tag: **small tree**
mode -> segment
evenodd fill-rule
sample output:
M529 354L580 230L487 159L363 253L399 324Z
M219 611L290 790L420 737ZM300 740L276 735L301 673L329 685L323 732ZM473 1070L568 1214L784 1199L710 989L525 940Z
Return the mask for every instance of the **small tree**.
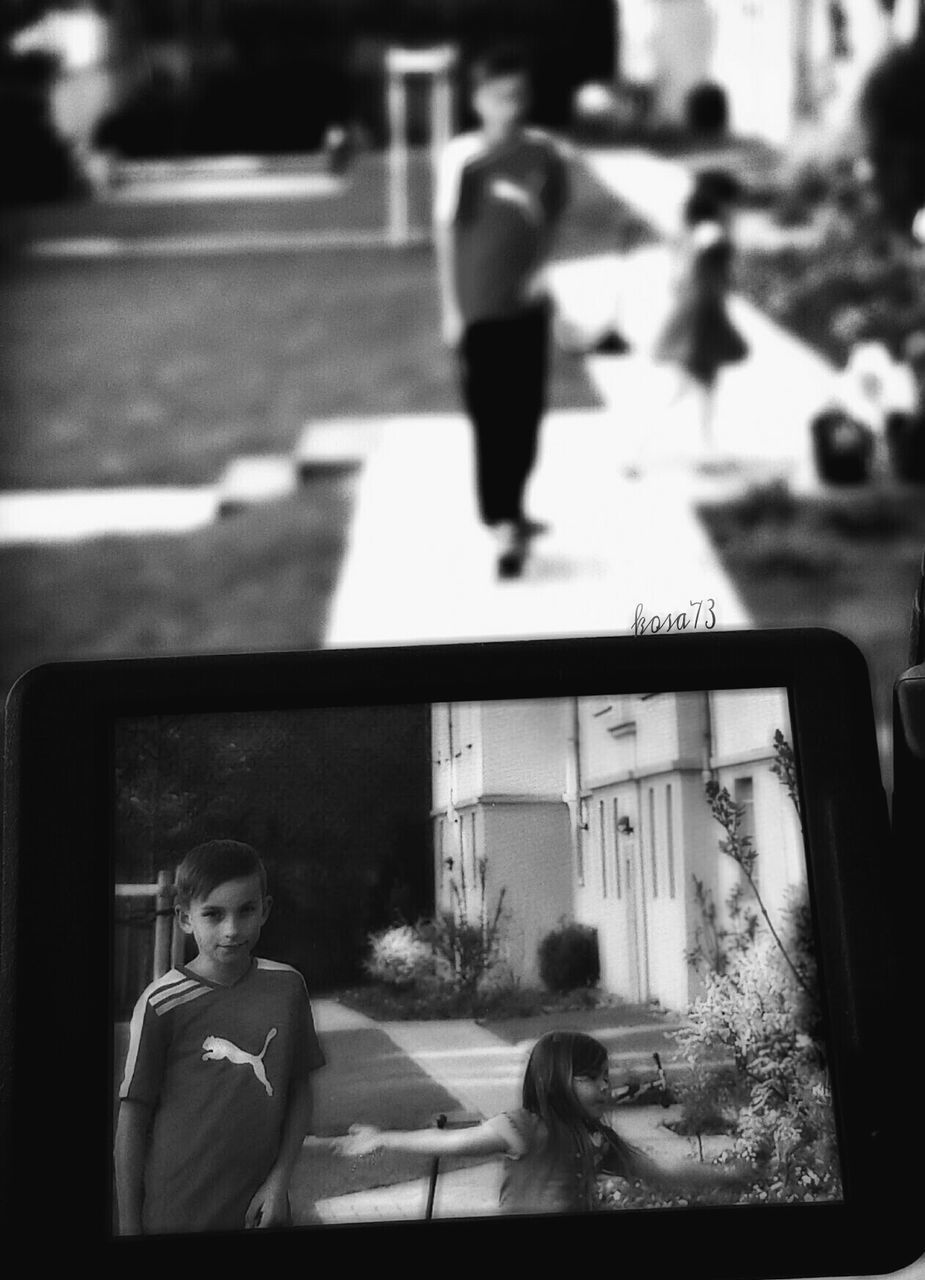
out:
M682 1122L699 1137L724 1111L732 1096L738 1096L737 1137L741 1153L754 1160L774 1161L774 1181L769 1189L776 1198L830 1196L838 1190L838 1173L833 1114L826 1075L811 912L806 888L792 894L780 927L773 923L755 878L758 853L751 838L742 831L744 811L716 781L705 786L712 813L725 834L718 847L737 864L758 908L749 916L742 904L743 885L737 886L728 902L732 924L727 930L718 926L715 905L700 881L694 883L704 922L689 958L706 970L704 996L694 1003L676 1037L693 1071ZM770 768L787 792L800 819L801 811L794 752L780 730L774 734L774 761ZM734 1089L716 1069L717 1052L731 1062L738 1085Z
M717 907L712 892L699 877L693 876L695 901L700 911L701 922L695 929L693 946L685 953L688 964L702 974L707 972L724 973L731 956L748 949L754 940L760 923L757 913L745 903L745 894L741 884L734 885L726 901L729 926L719 925Z
M500 960L503 933L507 917L504 906L506 889L501 887L493 913L489 911L487 889L487 855L476 860L478 896L478 917L475 922L470 919L469 900L470 887L467 881L463 859L446 858L444 863L450 875L450 909L440 912L430 924L421 927L421 932L452 975L452 980L461 991L472 995Z

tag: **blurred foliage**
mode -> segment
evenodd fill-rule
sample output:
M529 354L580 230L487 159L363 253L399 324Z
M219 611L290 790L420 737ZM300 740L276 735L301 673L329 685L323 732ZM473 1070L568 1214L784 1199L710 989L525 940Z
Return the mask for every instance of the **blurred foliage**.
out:
M390 45L424 46L452 41L461 48L463 67L457 77L460 124L468 121L463 73L467 59L487 41L515 41L523 46L534 72L534 118L551 125L567 122L573 90L579 83L612 75L614 45L612 9L608 0L310 0L229 0L208 10L194 3L179 8L167 0L154 0L136 9L122 41L133 67L133 88L100 128L99 143L130 156L147 156L247 150L260 153L316 149L331 122L349 122L377 146L388 138L384 55ZM429 134L429 105L424 83L408 83L408 130L413 143L423 142Z
M55 130L50 113L49 92L55 73L55 59L48 54L33 52L16 55L0 49L0 116L3 120L3 181L0 185L0 206L58 200L77 191L79 184L68 149Z
M267 865L274 907L259 944L264 955L296 965L314 988L357 978L368 932L404 911L426 909L430 866L429 793L429 719L426 708L345 708L331 710L151 717L122 721L116 743L115 875L118 881L152 882L158 870L171 868L197 843L216 836L240 839L255 846Z

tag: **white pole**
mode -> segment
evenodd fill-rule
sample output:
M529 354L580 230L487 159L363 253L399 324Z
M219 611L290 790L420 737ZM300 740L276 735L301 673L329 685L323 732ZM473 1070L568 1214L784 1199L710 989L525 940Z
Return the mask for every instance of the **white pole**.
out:
M389 237L392 243L400 245L408 243L408 164L406 102L406 89L403 75L397 70L389 68L388 100L390 131L389 170Z
M171 923L168 914L172 906L173 897L170 873L166 869L158 872L157 885L154 951L154 978L159 979L169 968L171 932Z
M178 967L183 963L185 952L185 935L181 929L175 911L171 923L171 936L170 963L172 968ZM174 878L173 905L176 906L176 883L177 877L175 871Z

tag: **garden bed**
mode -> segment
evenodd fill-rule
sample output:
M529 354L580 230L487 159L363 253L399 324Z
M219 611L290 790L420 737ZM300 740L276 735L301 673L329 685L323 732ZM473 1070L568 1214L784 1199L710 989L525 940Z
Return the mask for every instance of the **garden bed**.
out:
M529 1019L578 1011L619 1009L623 1004L600 992L586 988L562 994L555 994L538 988L515 986L501 986L496 989L473 993L460 990L449 984L424 984L399 987L378 982L342 990L336 997L343 1004L379 1021L470 1019L491 1022L513 1019Z
M908 641L912 602L925 542L925 507L920 489L858 490L813 498L795 498L780 484L755 488L734 502L701 507L699 513L756 626L827 626L856 642L868 662L876 717L881 731L881 759L887 764L893 679L908 665Z

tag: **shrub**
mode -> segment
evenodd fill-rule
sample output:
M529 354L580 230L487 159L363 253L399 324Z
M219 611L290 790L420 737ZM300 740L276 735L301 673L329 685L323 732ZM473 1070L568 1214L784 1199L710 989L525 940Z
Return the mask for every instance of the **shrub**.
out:
M473 923L467 920L460 911L446 911L421 926L421 937L430 947L435 958L437 978L448 986L471 993L490 983L501 959L501 927L503 894L493 921L483 920Z
M684 1026L674 1034L696 1075L719 1050L731 1059L746 1099L737 1114L737 1148L740 1155L757 1162L773 1161L777 1193L784 1196L800 1187L829 1194L837 1188L838 1172L831 1098L821 1058L820 1042L801 1028L815 1023L806 993L777 946L767 943L733 957L724 975L708 975L705 995L692 1006ZM796 906L791 917L790 943L800 947L808 917Z
M0 97L4 123L3 182L0 186L0 207L60 200L79 193L80 183L68 147L55 130L50 111L49 94L56 70L51 56L37 51L17 56L0 51Z
M592 927L562 921L558 928L547 934L539 944L538 953L540 976L547 988L555 992L564 992L580 987L593 987L600 979L600 966L597 933Z
M435 959L433 949L419 934L418 930L408 925L400 925L369 936L370 954L364 964L367 973L376 980L392 987L400 988L412 986L433 973L435 969Z

